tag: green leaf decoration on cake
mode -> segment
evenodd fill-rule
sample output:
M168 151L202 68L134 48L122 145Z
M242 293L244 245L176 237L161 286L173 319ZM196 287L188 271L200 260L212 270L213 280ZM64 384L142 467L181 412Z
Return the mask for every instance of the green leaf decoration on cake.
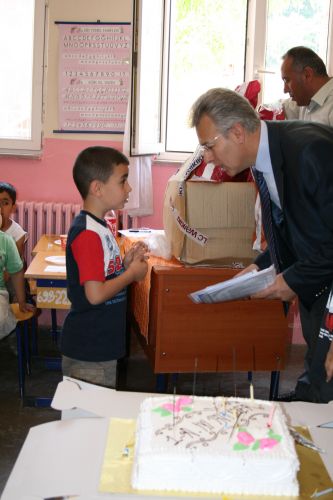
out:
M255 451L259 449L260 447L260 440L256 440L254 444L252 446L252 450Z
M268 433L268 436L273 439L274 439L279 442L282 440L282 436L274 433L274 432L271 428Z
M192 411L192 407L186 406L189 404L193 404L193 398L186 396L179 396L172 401L163 403L161 406L154 409L151 411L159 412L162 417L167 416L180 414L183 410L187 412Z
M234 444L233 449L233 450L238 451L242 451L248 449L249 447L239 442L238 442Z
M171 415L171 412L162 407L158 407L152 410L157 413L160 413L161 418L162 417L165 417Z

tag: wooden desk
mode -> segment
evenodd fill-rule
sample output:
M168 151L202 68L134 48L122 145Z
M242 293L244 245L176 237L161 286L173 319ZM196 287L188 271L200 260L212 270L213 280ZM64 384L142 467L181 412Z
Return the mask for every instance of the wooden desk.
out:
M42 235L33 249L31 253L33 257L34 256L39 252L51 252L51 255L61 253L59 254L64 254L64 251L62 249L60 244L56 244L55 241L60 241L60 236L58 235L52 234L48 234L46 235Z
M287 348L291 341L291 333L280 300L242 300L213 304L194 304L187 294L212 284L232 278L239 270L219 268L153 266L151 273L149 308L148 336L142 343L155 373L250 371L264 370L278 372L285 367ZM135 303L135 287L132 288L131 302ZM133 324L139 324L140 318L136 317Z
M55 254L52 250L47 252L38 252L33 259L25 273L25 278L36 280L36 285L37 289L36 293L37 297L37 307L51 309L70 309L70 303L67 297L67 293L66 272L52 272L45 270L49 266L61 268L63 266L54 266L44 259L47 257ZM60 251L57 255L65 255L64 251Z

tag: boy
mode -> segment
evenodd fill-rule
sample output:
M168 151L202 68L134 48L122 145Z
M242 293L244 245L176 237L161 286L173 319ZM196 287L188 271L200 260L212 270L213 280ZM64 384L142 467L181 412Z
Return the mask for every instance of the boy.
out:
M125 351L126 288L130 283L143 279L147 271L146 253L147 247L141 243L133 246L122 261L120 250L104 219L105 214L112 209L122 209L127 201L131 188L128 182L128 160L123 154L112 148L96 146L83 150L76 159L73 169L74 181L83 199L83 209L73 222L68 235L66 253L68 296L71 302L71 309L65 320L62 332L62 374L104 386L115 387L117 359L124 357Z
M0 207L2 218L2 226L0 226L1 230L14 238L20 255L22 260L24 259L24 248L27 238L27 232L15 221L11 219L11 215L15 212L16 208L16 190L12 184L5 182L0 182Z
M26 304L24 284L23 264L14 241L12 237L0 231L0 339L1 339L8 335L15 327L17 321L10 308L9 303L9 297L8 292L5 286L4 275L4 268L10 275L20 309L23 312L31 311L35 309L31 304ZM1 228L2 218L0 213L0 226Z

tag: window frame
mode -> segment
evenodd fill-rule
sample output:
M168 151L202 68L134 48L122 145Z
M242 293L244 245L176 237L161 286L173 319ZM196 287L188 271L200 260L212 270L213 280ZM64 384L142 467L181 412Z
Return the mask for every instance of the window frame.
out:
M42 147L43 89L44 65L44 52L45 30L45 11L46 9L45 0L35 0L34 24L33 57L32 88L31 111L31 139L9 139L0 137L0 156L24 156L39 157L41 153Z
M247 18L244 81L249 81L257 78L263 84L263 76L270 71L264 67L265 61L267 18L268 0L247 0ZM160 121L159 142L149 150L140 148L140 143L131 122L131 137L136 144L135 149L131 148L131 155L135 156L147 154L155 155L154 163L163 162L161 163L183 162L192 152L180 152L165 151L166 126L167 90L168 63L170 20L170 5L172 0L164 0L164 20L162 25L164 29L163 40L163 48L161 51L161 61L155 61L157 66L160 64L162 68L161 89L161 100L159 106ZM327 63L326 63L328 74L333 75L333 0L330 0L330 13L328 25ZM140 104L137 104L137 100L140 96L135 85L140 82L135 81L132 85L131 107L133 119L133 109L140 109ZM140 35L132 37L136 39L137 44L135 48L135 53L133 58L134 64L133 72L139 72L140 70L137 66L139 59L137 55L140 51ZM134 0L135 8L140 10L140 5L144 2L150 0ZM133 27L133 34L138 28L134 18ZM161 22L154 18L154 22Z

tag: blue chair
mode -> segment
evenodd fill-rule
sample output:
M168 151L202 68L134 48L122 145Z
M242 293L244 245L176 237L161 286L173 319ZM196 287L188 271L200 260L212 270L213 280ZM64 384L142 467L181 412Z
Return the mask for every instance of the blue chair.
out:
M36 348L36 338L37 326L36 313L31 311L27 312L21 312L18 303L14 303L10 305L13 313L17 320L16 331L17 348L18 358L18 370L19 390L20 398L23 399L25 392L25 373L29 375L31 371L30 360L30 331L32 340L33 352Z

